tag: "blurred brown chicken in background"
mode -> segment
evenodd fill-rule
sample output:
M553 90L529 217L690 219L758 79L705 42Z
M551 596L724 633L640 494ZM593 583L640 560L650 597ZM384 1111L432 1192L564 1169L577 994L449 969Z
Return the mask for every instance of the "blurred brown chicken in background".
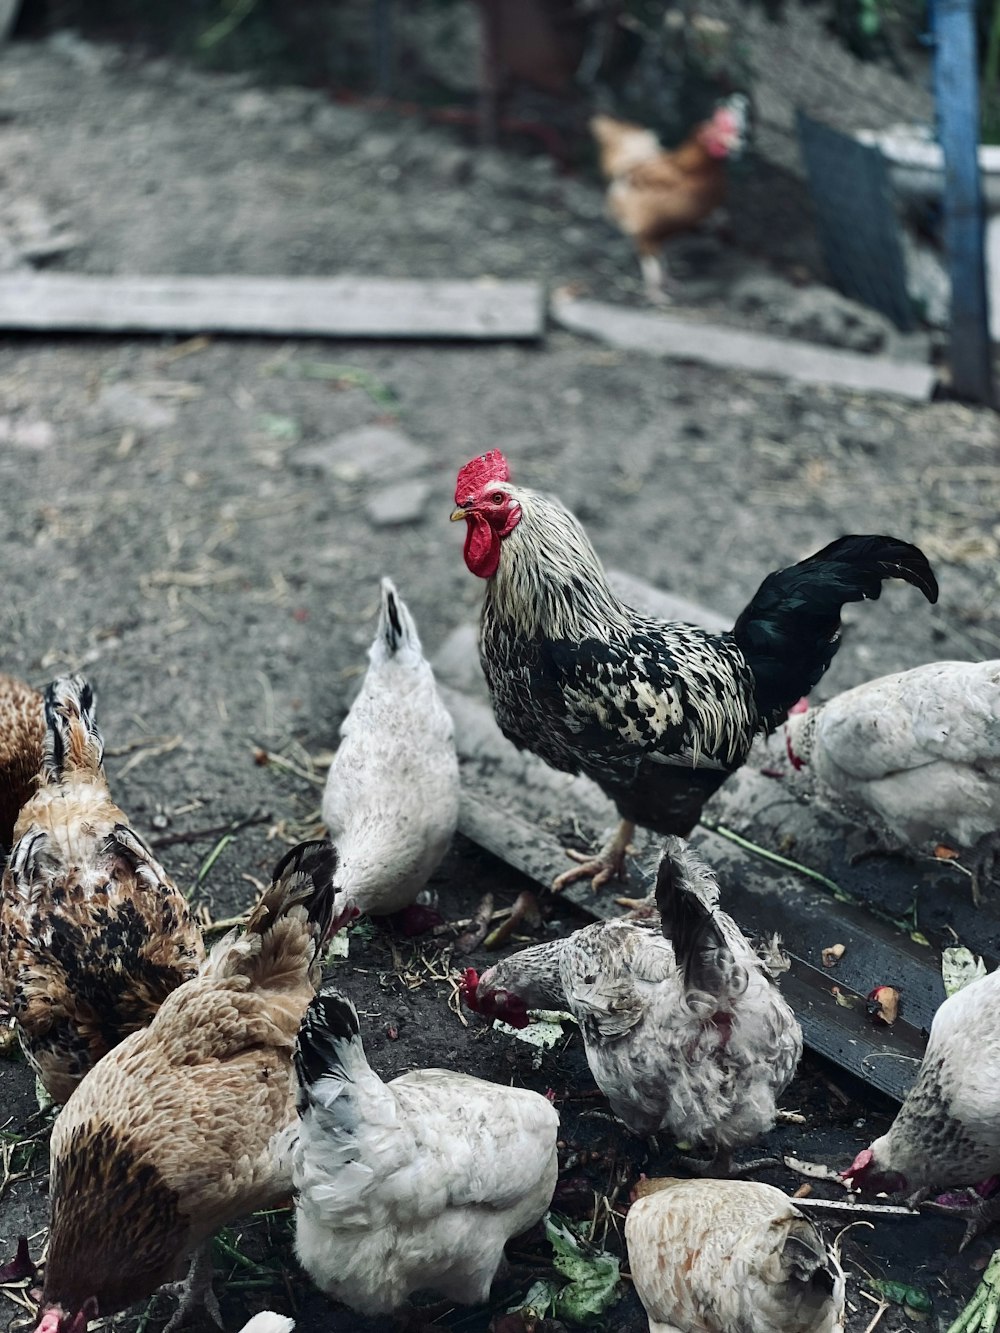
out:
M590 127L599 148L601 171L610 183L607 194L608 209L622 231L631 238L636 246L648 299L660 303L670 300L666 291L667 271L661 252L667 239L698 227L725 201L727 188L726 161L742 149L745 139L747 100L742 94L735 94L719 105L709 119L698 125L676 149L665 150L652 130L602 114L591 118Z

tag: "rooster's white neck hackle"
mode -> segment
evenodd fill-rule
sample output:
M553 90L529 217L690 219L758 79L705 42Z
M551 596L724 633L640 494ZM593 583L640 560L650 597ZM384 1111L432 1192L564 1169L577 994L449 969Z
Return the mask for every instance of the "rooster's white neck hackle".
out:
M497 571L487 583L483 620L493 619L527 638L539 636L555 640L578 640L615 627L628 630L628 621L621 606L609 587L603 567L580 522L559 503L530 489L505 487L521 506L521 520L503 540Z

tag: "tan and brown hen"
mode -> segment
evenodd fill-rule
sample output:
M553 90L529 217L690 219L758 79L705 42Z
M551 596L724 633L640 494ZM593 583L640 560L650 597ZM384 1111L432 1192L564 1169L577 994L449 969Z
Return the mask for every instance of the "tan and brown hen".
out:
M15 843L3 876L0 904L0 1012L14 1018L22 1048L50 1098L63 1104L92 1066L128 1034L148 1025L169 993L196 974L204 955L200 932L182 895L111 797L103 767L103 740L95 722L93 689L81 675L53 681L44 697L45 730L42 760L34 791L22 808L14 828Z
M173 1327L201 1300L216 1315L207 1242L218 1228L256 1209L274 1206L291 1196L291 1177L269 1148L273 1136L295 1117L291 1058L300 1021L320 981L319 952L333 916L335 851L327 841L300 844L284 856L241 935L234 931L213 947L198 976L168 997L149 1027L127 1038L92 1070L56 1120L51 1141L51 1218L39 1333L81 1333L88 1319L114 1314L182 1275L188 1259L193 1259Z

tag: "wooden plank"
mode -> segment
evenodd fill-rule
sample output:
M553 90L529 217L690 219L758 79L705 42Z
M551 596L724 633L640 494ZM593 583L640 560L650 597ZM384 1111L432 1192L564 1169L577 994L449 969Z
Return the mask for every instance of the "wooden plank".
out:
M949 357L953 388L961 397L994 406L984 246L984 207L978 157L979 106L975 20L975 0L937 0L935 7L935 49L934 72L939 131L945 166L944 205L944 230L952 287Z
M944 862L928 862L926 866L884 858L852 866L845 844L853 828L837 814L802 801L791 784L765 776L776 759L777 737L756 747L749 763L729 780L706 808L706 820L692 838L718 873L725 907L750 934L779 931L794 961L782 986L798 1015L810 1047L899 1100L912 1080L934 1012L944 997L937 949L959 938L993 965L1000 954L1000 916L994 903L973 908L967 881ZM504 740L493 718L476 652L476 629L470 625L455 630L434 661L454 721L464 780L460 827L465 834L544 887L567 865L562 843L575 828L594 842L617 821L613 806L590 780L556 772ZM721 628L728 622L716 613L616 570L608 576L618 595L648 614ZM884 982L898 986L903 995L903 1017L891 1030L875 1028L864 1014L837 1005L833 985L848 995L862 996ZM641 897L651 884L659 844L653 835L640 834L627 888L618 891ZM615 892L592 893L588 885L571 886L564 895L592 917L616 915ZM845 954L834 970L822 968L822 949L836 943L845 944ZM767 853L794 860L803 870L770 862ZM834 883L838 893L807 875L810 869ZM719 828L750 840L750 848L731 841ZM929 948L911 937L920 930L937 947Z
M928 401L937 379L931 366L871 356L714 325L590 301L553 297L550 307L554 320L568 330L601 340L611 346L683 361L690 361L803 382L828 385L854 391L885 394L915 401Z
M0 277L0 329L29 331L220 333L343 338L515 340L538 339L544 331L544 302L538 282L499 282L429 281L350 277L151 276L14 273Z

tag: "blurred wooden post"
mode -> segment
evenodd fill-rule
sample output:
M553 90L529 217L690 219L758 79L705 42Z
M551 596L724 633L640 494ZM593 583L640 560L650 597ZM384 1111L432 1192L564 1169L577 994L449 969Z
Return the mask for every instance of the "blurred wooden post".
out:
M935 34L934 76L940 141L943 149L945 169L944 201L946 250L952 286L949 360L954 390L960 397L996 406L992 377L984 245L984 208L978 158L979 103L974 0L935 0L934 30Z
M501 20L498 6L503 0L479 0L480 24L480 59L478 104L479 120L479 140L484 146L494 147L498 140L499 101L501 76L499 28Z
M373 34L374 76L375 90L379 97L388 99L392 90L393 53L393 7L392 0L375 0L373 12Z

